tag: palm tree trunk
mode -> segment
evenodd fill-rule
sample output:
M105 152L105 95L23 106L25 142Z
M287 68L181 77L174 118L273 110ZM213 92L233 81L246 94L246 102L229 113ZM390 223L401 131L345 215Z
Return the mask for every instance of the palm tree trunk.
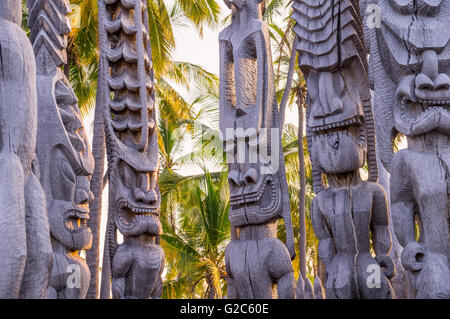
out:
M295 36L291 52L289 67L287 77L285 89L280 104L280 129L283 130L285 119L285 113L287 104L289 97L292 84L292 81L295 69L295 65L297 54L296 46L298 41L298 37L296 36Z
M211 274L209 274L207 275L208 293L208 299L215 299L215 298L217 294L216 288L214 284L214 281Z
M105 137L103 121L103 98L101 93L101 77L98 78L98 87L96 101L96 105L94 119L94 129L92 147L93 156L95 161L95 165L93 175L91 181L91 191L94 195L94 199L90 205L90 218L88 221L88 225L91 230L93 236L91 249L86 252L86 260L91 273L91 279L89 289L86 298L89 299L95 299L98 297L99 287L99 262L100 240L101 213L102 211L102 196L104 180L105 141ZM101 59L99 64L99 69L101 69Z
M302 91L300 88L297 92L297 100L299 121L298 132L298 143L299 165L300 184L299 205L299 237L300 235L299 244L299 264L300 272L303 278L306 279L306 232L305 209L306 181L305 170L304 156L303 139L304 121L303 104L303 98Z

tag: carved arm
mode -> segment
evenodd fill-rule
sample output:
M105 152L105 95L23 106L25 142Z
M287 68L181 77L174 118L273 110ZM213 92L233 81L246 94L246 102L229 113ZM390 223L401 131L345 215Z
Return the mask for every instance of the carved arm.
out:
M128 248L124 246L120 246L115 255L113 260L112 273L112 291L113 299L122 299L126 297L125 292L126 276L133 262L133 257L131 252Z
M376 255L375 259L380 266L385 268L384 274L389 278L392 278L395 274L395 266L389 254L392 244L392 239L389 226L388 199L384 188L378 184L373 184L374 188L373 194L371 226L373 247Z
M311 204L311 216L313 228L316 236L319 240L318 253L320 258L324 264L327 269L335 254L335 248L333 239L330 231L326 221L320 209L317 197L315 197Z

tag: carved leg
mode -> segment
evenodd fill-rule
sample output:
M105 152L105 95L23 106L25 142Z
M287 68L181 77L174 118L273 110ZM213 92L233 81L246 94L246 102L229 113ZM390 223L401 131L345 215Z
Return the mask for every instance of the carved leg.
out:
M294 285L293 285L295 281L294 274L293 272L288 272L278 280L277 284L278 290L278 299L294 299L295 297L295 289Z
M278 295L278 299L295 299L295 280L294 273L289 253L286 247L280 240L276 239L266 239L261 241L269 245L271 252L267 255L268 265L268 269L271 276L277 283Z
M268 249L263 249L267 251L264 253L259 246L257 240L234 240L227 246L226 255L227 262L229 265L231 275L232 274L234 283L232 293L243 299L272 299L272 285L273 283L267 268L266 262Z
M325 290L327 299L356 299L357 297L354 281L353 261L351 257L340 254L336 254L331 263L326 270Z
M381 268L377 268L378 264L372 257L370 254L364 254L359 256L357 270L358 268L358 279L359 299L390 299L395 298L395 294L391 285L389 281L384 274Z
M229 287L228 298L257 299L269 299L273 298L272 285L277 282L279 298L295 298L295 279L289 253L287 249L282 242L275 238L268 238L260 240L237 240L231 241L227 248L226 253L227 272L231 276L231 280L228 280Z
M112 295L113 299L122 299L126 297L125 295L126 277L130 268L131 268L133 261L133 257L131 249L128 248L127 245L121 245L117 250L116 254L114 256L112 268Z

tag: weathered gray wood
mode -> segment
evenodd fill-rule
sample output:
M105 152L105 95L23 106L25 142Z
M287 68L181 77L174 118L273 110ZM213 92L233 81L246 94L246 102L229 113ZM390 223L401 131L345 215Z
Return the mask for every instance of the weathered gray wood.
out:
M0 188L0 270L0 298L44 298L47 289L52 259L47 211L44 193L36 175L39 175L39 167L35 155L37 120L36 74L34 55L30 42L20 27L22 15L22 4L20 0L0 0L0 174L2 178Z
M67 37L71 29L69 18L70 6L68 2L63 0L31 0L26 3L29 10L28 25L30 29L30 36L36 58L38 115L37 153L40 165L40 179L44 189L47 201L53 252L53 268L47 297L61 299L84 298L90 281L90 273L85 260L78 255L82 249L90 249L92 236L86 224L89 217L89 204L93 198L90 189L90 180L93 170L94 162L78 105L78 100L61 68L67 61Z
M220 51L220 127L229 156L229 167L230 207L229 216L232 227L232 240L226 250L226 262L228 278L228 298L295 298L295 282L291 260L295 254L292 230L290 209L279 126L278 106L276 101L268 26L261 20L265 2L261 0L251 0L243 1L231 0L226 2L232 11L232 23L219 34ZM284 219L286 234L286 246L277 237L277 221L280 217ZM264 163L261 158L264 145L271 159L270 163ZM234 153L243 145L245 158ZM269 172L269 165L274 165L274 170ZM237 129L230 134L229 129ZM272 290L276 283L277 291Z
M312 202L311 214L314 231L319 240L319 256L326 268L324 284L327 298L391 298L394 294L388 279L394 275L394 266L389 256L391 241L386 193L377 182L378 176L376 157L375 131L371 106L367 63L363 37L363 29L359 13L358 2L353 0L340 0L324 1L298 0L293 2L293 17L296 22L294 30L299 39L297 47L300 66L306 79L308 90L307 125L307 136L313 171L314 189L317 195ZM373 287L367 282L371 279L372 267L379 269L378 286ZM367 161L369 172L368 182L361 180L359 170ZM315 287L320 298L320 283L316 280ZM371 255L371 241L376 256ZM326 175L327 183L323 182ZM387 268L382 273L381 268Z
M390 171L391 203L392 215L396 236L403 247L402 264L407 270L411 271L418 298L450 298L450 267L449 207L450 119L448 111L450 100L450 3L446 1L418 1L380 0L371 2L377 5L381 14L379 27L367 28L367 41L370 45L370 65L372 84L375 92L374 105L381 159L386 168ZM394 154L392 140L399 133L406 135L409 147ZM415 219L420 223L420 236L417 243L415 237Z
M104 122L107 148L109 180L109 211L107 237L105 241L105 253L102 292L102 297L109 296L109 278L112 278L112 290L113 298L160 298L162 291L162 281L161 276L164 265L164 251L158 246L161 227L159 216L161 202L158 184L158 173L159 167L154 85L146 1L138 0L125 1L121 0L99 0L99 26L102 69L99 74L102 82L101 93L105 100L98 105L104 105ZM124 235L124 243L117 247L116 228Z

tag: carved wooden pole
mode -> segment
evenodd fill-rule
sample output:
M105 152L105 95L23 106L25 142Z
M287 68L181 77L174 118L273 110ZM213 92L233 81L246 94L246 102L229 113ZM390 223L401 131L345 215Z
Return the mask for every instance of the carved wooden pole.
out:
M232 227L232 240L226 249L226 263L228 278L228 298L295 298L294 276L291 261L295 254L292 230L290 209L284 163L284 157L281 146L281 132L274 83L271 52L268 28L262 21L263 0L231 1L224 1L232 10L232 24L221 32L219 36L221 61L220 68L220 126L228 156L229 169L228 176L230 191L230 207L229 216ZM277 221L280 217L284 219L286 232L286 247L277 237ZM277 291L272 291L275 283L278 287Z
M449 114L450 94L450 3L446 1L431 1L427 0L405 1L394 0L388 1L364 1L367 9L366 37L370 47L370 68L374 91L374 110L377 126L377 135L382 163L391 173L390 183L391 193L391 213L396 235L403 248L401 260L404 267L411 272L418 298L450 298L450 269L449 265L450 251L449 223L450 195L449 189L450 159L450 118ZM407 136L408 148L393 154L393 138L399 133ZM419 220L420 228L419 240L416 241L415 220Z
M81 114L77 104L77 99L62 68L67 62L67 36L71 29L68 17L70 10L69 3L63 0L29 0L27 4L29 9L28 25L36 59L38 104L38 128L37 151L41 174L40 179L46 194L53 252L53 269L47 297L62 299L85 298L90 280L90 272L84 259L79 256L81 250L90 248L92 240L91 230L86 226L89 215L89 204L93 198L90 188L90 179L93 171L94 163L86 133L83 126Z
M159 218L160 198L158 183L158 174L159 166L153 80L153 73L148 25L147 4L146 0L99 0L100 64L102 68L99 74L102 85L100 94L104 97L104 120L107 149L109 180L109 208L107 237L105 241L105 252L102 289L102 298L109 296L109 281L112 277L112 290L113 298L160 298L162 291L162 281L161 276L164 264L164 251L158 246L161 227ZM124 237L124 243L118 246L116 239L118 229Z
M391 298L394 294L388 279L394 275L394 266L389 256L391 242L386 192L377 182L378 176L376 156L375 134L367 73L368 71L358 4L356 0L337 0L313 2L309 0L295 0L293 4L293 17L296 21L295 32L299 38L298 47L300 67L305 76L308 88L307 115L307 139L313 169L314 189L317 195L313 200L311 213L314 231L319 240L319 256L327 269L324 284L327 298ZM368 181L362 181L359 170L367 160L369 171ZM319 299L321 294L320 283L317 279L314 287ZM371 275L374 271L378 274L372 288ZM371 256L371 240L376 257ZM326 175L327 183L323 182ZM382 272L381 267L387 268Z
M22 17L22 4L20 0L0 0L0 174L2 178L0 190L0 298L43 298L46 294L52 261L52 255L45 197L42 187L38 180L39 168L35 155L37 120L36 71L32 46L20 26Z

